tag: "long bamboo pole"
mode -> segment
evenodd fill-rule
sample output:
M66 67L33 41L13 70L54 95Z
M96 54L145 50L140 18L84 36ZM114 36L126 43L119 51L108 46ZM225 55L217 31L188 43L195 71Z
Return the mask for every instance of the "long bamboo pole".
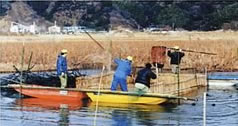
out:
M182 51L187 52L198 53L210 55L218 55L215 53L205 52L199 51L189 50L185 49L181 49ZM177 49L167 47L167 49L175 50Z
M111 38L110 41L109 46L107 50L99 43L101 42L99 42L95 39L85 30L84 31L97 45L104 51L105 51L108 56L108 61L107 70L110 71L111 71L111 66L112 52L112 42Z
M83 31L97 44L104 52L105 50L105 48L96 40L85 30Z

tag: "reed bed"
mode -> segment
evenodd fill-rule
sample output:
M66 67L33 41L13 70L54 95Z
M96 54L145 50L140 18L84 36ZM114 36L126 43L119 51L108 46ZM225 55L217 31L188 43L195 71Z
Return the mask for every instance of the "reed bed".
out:
M0 36L1 40L0 49L0 71L9 71L14 70L12 66L15 65L20 69L21 63L22 49L25 48L24 57L24 68L26 68L29 62L29 58L32 51L33 56L31 64L35 64L34 70L40 70L55 69L57 56L62 48L68 49L68 62L69 68L84 68L84 64L91 64L90 67L95 68L100 66L99 64L109 65L116 57L126 58L129 55L133 56L133 66L142 66L147 62L151 62L150 55L152 46L161 46L172 47L176 45L183 49L206 52L216 53L218 55L209 55L198 53L185 52L185 57L182 59L181 68L196 68L199 70L206 68L211 71L212 70L233 71L238 69L238 43L237 32L205 33L184 33L168 34L156 33L152 34L146 33L109 33L91 34L105 49L100 48L96 43L85 34L75 35L57 35L19 36ZM169 58L167 58L165 68L169 68Z

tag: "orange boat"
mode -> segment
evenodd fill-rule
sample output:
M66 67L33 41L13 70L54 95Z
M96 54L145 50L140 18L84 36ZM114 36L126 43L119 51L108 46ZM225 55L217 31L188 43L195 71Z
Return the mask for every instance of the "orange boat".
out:
M79 101L83 99L84 98L88 98L88 95L87 97L86 93L75 90L71 90L70 88L63 89L55 87L51 87L35 85L15 85L13 84L8 86L13 88L20 93L25 95L37 98L52 100L57 101L73 101L77 100Z

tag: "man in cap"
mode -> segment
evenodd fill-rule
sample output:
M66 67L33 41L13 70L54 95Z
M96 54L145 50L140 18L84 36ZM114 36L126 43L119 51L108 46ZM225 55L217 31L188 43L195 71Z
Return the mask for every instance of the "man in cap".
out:
M156 79L156 75L151 69L152 65L150 63L146 63L145 66L146 67L138 71L137 76L135 82L135 84L136 92L140 93L144 93L149 92L150 84L150 79Z
M178 46L177 46L173 47L173 49L174 50L172 53L170 49L168 49L168 53L167 53L170 58L170 64L172 68L172 72L176 74L179 73L179 65L181 62L182 56L183 58L185 54L183 53L181 49L180 50Z
M65 49L61 50L61 52L59 56L58 54L57 65L57 75L59 76L61 84L61 88L66 88L67 84L67 61L66 57L67 55L67 51L68 50Z
M111 90L113 91L117 90L118 84L119 84L122 91L128 91L127 86L127 76L130 76L131 74L131 66L132 68L131 64L133 59L131 56L129 56L125 59L121 59L117 58L113 61L117 64L117 68L115 72L111 86Z

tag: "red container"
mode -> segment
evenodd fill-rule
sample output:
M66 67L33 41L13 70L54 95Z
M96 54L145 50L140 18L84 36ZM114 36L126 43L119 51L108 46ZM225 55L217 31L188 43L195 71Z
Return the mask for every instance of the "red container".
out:
M166 61L166 47L164 46L153 46L151 50L151 59L154 65L157 63L157 66L160 68L162 68L164 65Z

